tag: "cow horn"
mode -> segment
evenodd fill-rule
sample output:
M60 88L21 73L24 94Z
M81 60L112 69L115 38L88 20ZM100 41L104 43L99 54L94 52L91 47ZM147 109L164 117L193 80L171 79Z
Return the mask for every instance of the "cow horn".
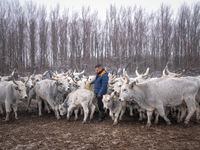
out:
M111 78L111 82L112 81L116 79L116 76L115 76Z
M65 76L67 76L68 75L70 70L65 73L62 74Z
M45 71L42 76L43 78L47 73L48 71Z
M57 81L59 80L55 78L54 78L51 79Z
M15 67L11 75L12 76L14 76L14 74L16 70L16 69Z
M136 70L135 72L138 77L139 75L138 70L138 66L137 65Z
M84 73L85 71L84 69L80 74L80 75Z
M18 85L15 81L13 75L12 78L13 83L17 85L18 87Z
M130 80L128 76L125 76L125 77L127 80L126 84L129 84Z
M28 81L30 77L30 73L29 73L27 81L26 80L25 85Z
M125 82L123 78L121 76L120 78L121 82L125 83L123 82Z
M32 76L36 76L35 75L36 70L35 69L32 75Z
M131 59L126 66L125 68L125 72L126 71L131 62Z
M146 71L142 76L143 77L147 76L149 72L149 66Z
M74 82L77 83L77 81L75 81L73 77L71 77Z
M166 76L165 72L165 68L163 71L163 76Z
M168 69L168 67L166 67L166 71L169 75L171 73Z
M109 87L114 88L114 85L111 85L109 82Z
M60 77L58 76L57 76L53 71L53 75L58 78Z

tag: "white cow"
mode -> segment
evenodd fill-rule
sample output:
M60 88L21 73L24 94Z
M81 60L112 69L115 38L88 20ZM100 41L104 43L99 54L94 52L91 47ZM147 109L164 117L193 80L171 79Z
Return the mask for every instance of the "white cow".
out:
M122 86L119 100L122 101L129 101L133 98L143 109L147 110L148 121L146 127L150 127L151 123L151 119L153 110L156 109L161 117L163 117L167 123L167 124L171 124L170 120L166 117L164 107L170 107L177 106L184 102L185 102L188 108L188 114L184 122L185 125L188 125L190 119L193 114L196 110L196 104L195 97L199 89L200 81L200 80L193 81L184 79L176 78L162 78L155 80L143 83L139 83L133 82L129 83L129 78L127 77L128 82Z
M23 83L20 81L3 81L1 82L0 83L0 105L5 104L6 113L6 117L5 121L9 121L9 115L12 109L14 109L13 110L15 114L15 119L18 119L17 112L17 111L19 100L23 100L27 99L26 88L26 83L27 82ZM0 110L3 115L3 113L2 106L0 106Z
M59 106L60 115L64 116L67 112L67 119L69 122L71 111L72 113L73 109L76 109L75 114L75 120L76 120L78 116L77 117L78 108L82 107L84 111L84 118L83 123L85 123L87 119L89 112L89 108L91 109L90 120L91 118L92 120L95 109L95 106L93 105L92 100L94 96L93 92L90 91L85 89L77 89L77 90L72 92L69 94L68 95L64 102L60 105Z

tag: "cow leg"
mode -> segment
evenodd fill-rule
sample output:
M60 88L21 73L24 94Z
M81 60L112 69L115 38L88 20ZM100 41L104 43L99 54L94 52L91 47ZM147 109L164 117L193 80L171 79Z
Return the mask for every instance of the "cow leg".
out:
M51 114L50 108L49 110L48 104L46 100L44 100L45 108L49 114L50 112Z
M17 111L17 107L19 106L16 105L12 106L12 107L15 114L15 119L18 119Z
M186 104L181 104L180 106L179 104L180 111L181 109L181 113L180 118L179 116L177 121L178 123L182 122L187 110L186 106L184 105Z
M74 110L75 116L75 122L78 118L78 114L79 108Z
M124 107L123 109L122 107L121 113L119 119L120 120L122 120L122 117L125 112L126 107Z
M68 108L67 117L67 121L69 121L71 113L75 107L74 105L70 105Z
M138 109L139 115L139 120L137 121L142 121L142 112L140 108Z
M0 103L0 114L4 115L3 114L2 103L1 105Z
M149 128L151 125L151 119L153 111L148 111L147 109L147 117L148 117L147 121L146 128Z
M5 102L6 116L6 117L5 121L9 121L9 115L11 111L11 107L10 104L7 103L8 100L6 98Z
M91 104L90 110L91 108L90 120L92 120L95 109L96 108L95 105Z
M168 125L172 125L171 124L170 120L166 117L164 107L158 107L156 108L160 116L164 118L164 119L167 123Z
M59 112L59 106L58 103L55 107L54 111L55 111L56 118L59 119L61 118Z
M200 118L199 117L199 105L196 101L195 103L196 107L196 120L198 123Z
M85 123L87 119L89 112L89 110L87 106L86 105L83 107L84 113L84 119L82 123Z
M154 124L158 125L156 124L158 124L159 114L157 110L156 109L154 110L155 118Z
M111 117L114 122L114 116L112 111L110 109L109 114Z
M48 99L47 101L50 106L53 110L55 114L55 117L56 115L57 119L60 119L59 111L58 110L58 106L57 105L55 106L53 102L55 100L51 99ZM57 106L57 107L56 108L56 106Z
M195 98L191 97L192 98L188 97L190 98L185 99L186 104L188 108L188 113L187 117L186 117L184 122L185 126L187 126L191 117L194 113L196 109L196 105L195 102L196 104Z
M127 103L127 107L129 108L130 112L130 116L133 116L133 106Z
M113 125L117 125L117 121L120 113L120 110L119 110L115 113L114 117L114 121Z
M38 104L39 108L39 116L42 116L42 98L41 100L39 96L36 96L36 100Z

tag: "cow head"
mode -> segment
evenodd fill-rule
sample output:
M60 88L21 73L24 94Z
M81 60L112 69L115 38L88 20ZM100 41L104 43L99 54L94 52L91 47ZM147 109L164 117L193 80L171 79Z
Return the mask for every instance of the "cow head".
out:
M103 95L103 99L102 100L104 107L104 109L106 109L110 108L111 104L111 96L107 94L105 95Z
M102 101L104 105L104 109L112 108L113 104L113 100L114 101L119 99L119 94L115 91L116 92L112 92L111 95L106 94L105 96L104 94Z
M119 98L119 101L126 101L131 99L130 96L133 91L133 88L135 88L137 81L134 81L130 83L130 81L126 75L125 78L127 78L127 82L122 85Z
M65 115L66 114L68 109L68 105L65 103L63 103L59 105L59 111L61 116Z
M34 81L30 80L30 76L28 77L23 77L19 76L19 77L21 80L21 82L25 83L28 90L29 89L30 89L34 87L33 82Z
M73 72L72 77L72 79L73 77L75 81L77 81L81 80L81 78L82 74L86 71L83 70L82 72L78 73L75 71Z
M55 83L57 87L60 92L69 92L70 88L69 87L69 83L67 79L66 80L66 76L65 78L51 78L56 81Z
M19 98L19 99L23 100L27 99L28 96L27 95L26 91L27 87L26 89L26 83L22 83L21 81L15 82L13 79L14 87L15 92L16 91Z
M76 83L74 81L70 81L69 84L70 91L74 91L78 89L80 86Z

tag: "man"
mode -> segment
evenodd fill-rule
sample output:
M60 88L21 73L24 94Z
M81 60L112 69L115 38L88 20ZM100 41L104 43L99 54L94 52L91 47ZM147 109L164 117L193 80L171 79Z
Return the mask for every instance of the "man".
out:
M98 118L97 122L102 122L106 114L104 114L103 104L102 99L104 94L105 95L107 92L107 87L109 76L108 78L108 73L104 68L103 69L101 64L99 64L95 66L96 74L97 72L95 80L90 83L91 84L95 84L94 87L94 92L96 95L98 101L99 113L99 120Z

